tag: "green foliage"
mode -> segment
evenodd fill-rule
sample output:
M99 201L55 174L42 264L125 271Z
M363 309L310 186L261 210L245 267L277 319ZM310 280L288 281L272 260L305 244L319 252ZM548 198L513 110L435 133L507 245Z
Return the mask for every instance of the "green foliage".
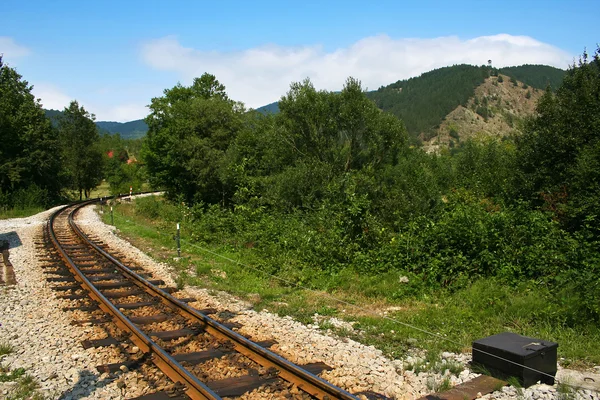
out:
M62 184L60 177L61 162L58 147L57 133L46 118L40 105L31 92L32 88L15 70L3 64L0 56L0 144L0 207L9 207L26 208L32 204L31 194L40 196L32 201L36 205L48 205L59 197Z
M459 105L466 105L469 98L473 96L476 87L483 83L489 75L489 67L477 67L463 64L450 67L441 68L425 73L418 77L400 81L369 93L368 97L375 101L378 107L393 114L403 120L410 135L416 138L420 133L429 131L441 123L442 119Z
M372 102L367 99L359 81L349 77L341 93L317 91L309 80L292 84L289 93L279 101L280 111L278 121L286 143L288 143L295 159L312 159L332 165L335 171L345 172L368 167L377 168L382 165L395 162L398 151L405 142L405 134L402 125L389 114L381 113Z
M537 111L539 116L533 119L526 125L524 134L518 138L519 168L523 175L521 184L523 197L553 212L563 223L566 228L572 231L590 227L595 231L593 226L600 211L600 202L595 197L600 176L594 170L597 164L600 136L600 48L590 62L585 54L567 73L562 85L554 95L548 89L538 104Z
M25 369L23 368L18 368L14 370L9 372L10 373L4 372L0 372L0 382L7 382L14 381L21 377L25 374Z
M95 117L87 111L74 100L67 106L58 120L58 127L65 170L72 189L77 190L81 199L83 193L88 199L90 191L101 182L102 174L102 154L98 146L99 134L93 121Z
M0 356L11 354L14 350L14 348L9 342L5 341L1 341L0 344Z
M151 182L156 186L165 188L172 197L179 196L189 203L201 201L227 203L232 195L230 189L219 178L219 170L226 150L243 126L243 107L227 97L224 86L219 83L213 75L204 74L199 78L195 78L191 87L184 87L179 84L171 89L164 90L164 97L153 98L150 107L151 113L145 120L149 127L144 150L144 156Z
M145 136L148 130L148 127L144 121L145 120L136 120L123 123L108 121L97 121L96 124L100 130L105 131L111 134L120 134L121 137L125 139L139 139Z
M485 121L487 122L489 115L489 111L488 107L484 106L478 106L475 111L476 111L477 114L484 118Z
M449 131L449 136L457 140L460 140L460 135L456 128L455 127L451 127Z
M497 80L498 83L502 83L504 81L503 76L499 74Z
M543 90L549 86L555 90L560 86L567 72L561 69L544 65L531 65L528 64L520 66L500 68L500 73L504 74L535 88ZM499 76L498 81L501 82Z
M368 298L383 296L389 301L424 301L433 297L444 306L412 314L410 323L437 331L449 312L458 318L446 332L461 337L465 320L480 337L507 326L526 334L553 324L564 331L548 329L543 332L554 335L587 331L600 320L599 240L600 150L598 143L598 72L595 59L591 64L586 61L569 71L556 95L548 91L538 105L539 117L527 122L524 135L514 139L458 142L452 150L434 156L408 146L404 126L390 114L379 111L363 92L359 82L350 78L340 93L316 90L309 80L294 84L279 103L279 114L242 113L213 76L204 76L188 88L180 86L165 91L165 96L152 101L146 159L152 180L167 187L176 202L168 203L153 198L140 200L134 208L140 217L160 219L172 229L173 222L183 222L190 242L244 255L257 270L318 290L353 290ZM488 69L462 66L421 77L439 82L441 77L448 77L434 93L448 93L460 83L473 88L490 73ZM407 103L424 101L426 93L417 93L421 83L409 80L378 91L391 108L398 98ZM276 292L248 270L235 280L248 291L263 287L266 298ZM482 115L489 119L495 100L485 96L475 99ZM440 108L473 95L462 90ZM200 276L213 274L209 265L195 267ZM210 278L220 288L229 282ZM439 109L422 120L432 122ZM462 79L449 78L461 70ZM222 267L228 278L232 271Z
M99 146L103 154L103 162L104 168L103 175L110 185L110 194L128 193L131 186L134 191L140 191L142 185L146 182L145 169L136 159L133 152L138 154L142 143L138 140L123 140L119 134L112 135L108 134L101 135Z

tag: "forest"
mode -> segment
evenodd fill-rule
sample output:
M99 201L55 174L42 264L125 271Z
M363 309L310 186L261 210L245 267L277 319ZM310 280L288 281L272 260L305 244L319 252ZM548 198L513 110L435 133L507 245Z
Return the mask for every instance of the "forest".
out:
M288 93L280 99L278 115L247 113L243 105L228 98L224 86L207 73L187 87L179 85L165 91L163 97L152 99L143 153L151 185L164 188L192 227L195 239L204 243L224 238L233 247L251 247L268 271L309 282L321 273L337 274L346 269L368 275L400 271L419 284L397 287L399 297L422 286L459 289L479 278L494 278L507 285L529 284L547 289L548 317L560 325L600 320L598 248L600 204L600 124L600 52L590 58L585 54L567 73L556 93L549 88L539 103L536 115L526 122L521 135L509 140L468 141L457 151L432 156L409 144L408 134L401 120L377 107L365 94L360 82L350 77L340 93L317 90L309 80L292 84ZM481 66L482 77L491 71Z
M31 94L29 85L11 68L1 66L0 139L4 144L0 152L0 205L10 207L40 199L45 207L63 200L68 189L78 197L85 195L105 178L115 193L131 185L138 187L147 180L152 188L165 190L167 202L153 199L140 202L135 211L144 217L185 223L193 243L237 250L251 256L257 268L306 286L333 291L343 288L345 276L360 276L365 282L374 277L391 279L385 294L392 299L414 299L440 292L452 294L481 283L488 288L518 287L539 305L529 318L582 332L593 331L600 319L600 48L591 56L585 54L566 72L559 87L547 89L537 107L537 113L524 123L522 134L502 140L488 139L465 141L451 151L428 155L411 141L409 131L430 126L434 118L414 112L406 119L398 119L409 107L424 107L412 94L411 81L378 90L379 94L402 88L407 103L393 103L394 94L372 98L355 78L348 78L341 92L318 90L308 79L294 83L278 103L278 114L261 114L228 97L225 86L207 72L188 86L178 84L150 102L147 135L142 142L129 143L116 136L100 136L93 124L93 116L73 101L54 128ZM442 81L469 88L496 72L494 68L461 66L461 73L448 78L445 69L437 70ZM442 84L434 115L448 113L446 90ZM453 102L466 102L469 89L454 92ZM143 162L128 164L132 147ZM406 277L408 284L396 284L399 276Z

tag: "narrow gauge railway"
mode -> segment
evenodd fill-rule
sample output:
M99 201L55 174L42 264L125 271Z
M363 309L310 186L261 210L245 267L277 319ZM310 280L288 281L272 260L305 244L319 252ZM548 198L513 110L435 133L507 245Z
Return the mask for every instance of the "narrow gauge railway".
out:
M357 397L315 375L328 367L321 363L297 366L267 349L272 343L255 343L234 331L224 323L210 317L214 310L198 310L187 304L195 299L181 299L174 296L177 290L165 286L163 281L152 279L151 275L134 265L126 265L108 251L100 240L88 236L76 225L74 217L79 209L93 202L89 201L62 208L52 215L46 227L44 245L48 253L48 264L45 269L49 281L57 285L53 288L63 293L59 297L82 302L76 309L94 312L89 322L97 324L115 324L120 332L104 339L84 342L84 347L100 347L127 341L139 350L126 362L101 366L107 372L130 368L150 361L175 383L176 392L158 392L143 399L166 398L217 399L223 397L236 397L253 390L268 386L271 392L292 387L300 389L298 397L303 398L315 397L321 399L356 399ZM237 370L234 377L216 379L203 373L202 363L216 359L224 360ZM99 316L98 309L104 313Z

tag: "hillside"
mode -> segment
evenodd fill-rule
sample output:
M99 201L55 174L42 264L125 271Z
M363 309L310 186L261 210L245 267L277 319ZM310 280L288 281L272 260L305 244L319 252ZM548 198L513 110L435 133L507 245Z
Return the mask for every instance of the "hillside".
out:
M279 107L278 102L274 102L258 108L255 110L263 114L267 114L272 113L270 114L275 114L279 112Z
M146 135L148 127L144 121L141 119L123 123L110 121L97 121L96 124L99 128L113 134L119 133L123 139L135 139L140 138Z
M433 70L416 77L405 80L401 80L366 94L383 110L389 112L403 120L412 140L428 142L449 126L443 123L445 118L456 119L461 112L466 115L470 104L475 103L475 90L491 76L502 74L505 80L515 79L526 86L532 88L531 96L534 102L537 98L532 89L544 90L549 84L553 89L558 88L567 71L544 65L526 65L496 69L485 66L474 66L462 64ZM481 119L482 127L475 122L471 125L478 126L477 131L495 133L501 128L496 118L491 118L488 122L496 123L497 126L485 128L486 121ZM277 113L279 110L277 102L256 109L262 113ZM516 97L511 95L507 96L497 93L511 104ZM521 118L520 106L516 105L514 111L516 119ZM508 111L513 106L507 106L504 114L511 115ZM464 128L465 133L468 137L471 129ZM472 115L471 120L478 121ZM507 123L502 129L511 125ZM531 109L528 105L525 109Z
M497 75L501 73L507 81L514 78L527 86L537 89L545 89L548 84L555 88L559 86L566 71L552 67L539 65L527 65L504 68L500 70L494 69L484 66L478 67L467 65L457 65L453 66L437 69L407 80L402 80L369 93L368 96L375 101L378 107L395 115L403 120L411 137L418 137L422 140L427 141L436 136L445 117L460 106L467 107L470 100L474 102L475 91L491 75Z
M422 134L423 146L427 152L433 152L446 147L452 147L469 138L482 137L502 137L518 130L519 124L524 118L533 114L537 103L544 91L533 87L502 74L496 76L490 76L481 85L476 88L472 97L463 105L459 105L443 119L438 129L433 130L434 137L429 138Z
M558 89L566 73L565 70L543 65L532 65L526 64L526 65L511 67L507 67L499 69L500 73L513 78L537 89L545 89L549 84L553 91L554 90Z
M548 66L540 65L526 65L496 69L492 69L486 66L473 66L464 64L436 69L410 79L398 81L366 94L383 110L389 112L403 120L408 131L413 140L431 144L431 140L440 135L444 136L450 129L447 121L455 121L454 125L460 125L465 136L471 136L473 130L496 135L499 129L512 128L508 122L504 125L500 123L497 117L479 120L468 112L475 102L476 90L492 75L502 74L507 83L512 77L531 89L531 99L535 101L538 97L533 89L543 90L549 85L556 90L567 71ZM128 122L96 121L101 133L119 133L123 139L135 139L145 136L148 128L143 119ZM263 114L279 112L278 101L255 109ZM516 97L505 93L495 93L511 104ZM53 121L61 112L56 110L46 110L46 115ZM521 118L520 106L515 105L514 114L516 119ZM507 105L502 112L507 115L511 115L512 106ZM485 127L488 122L496 125ZM466 125L459 121L469 121ZM450 143L449 139L441 142ZM477 95L482 99L488 97ZM532 108L527 105L524 110Z
M441 68L422 74L421 76L399 81L369 93L368 97L374 101L380 109L391 113L403 120L408 131L413 138L423 132L427 132L438 127L444 117L461 104L465 104L473 94L476 87L483 83L489 75L489 68L466 65L458 65L450 67Z
M101 134L114 134L119 133L123 139L135 139L140 138L146 135L148 128L145 122L142 119L123 123L110 121L97 121L95 122ZM44 110L46 117L50 119L53 125L57 126L57 118L61 116L63 111L55 110Z

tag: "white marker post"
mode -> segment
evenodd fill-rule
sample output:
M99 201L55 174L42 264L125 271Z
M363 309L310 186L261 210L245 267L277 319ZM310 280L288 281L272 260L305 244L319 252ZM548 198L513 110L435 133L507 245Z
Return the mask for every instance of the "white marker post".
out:
M131 202L132 198L132 188L130 185L130 195L129 199Z
M178 258L180 258L181 257L180 252L181 254L180 247L180 225L181 224L177 223L177 232L176 236L177 246L177 250Z

